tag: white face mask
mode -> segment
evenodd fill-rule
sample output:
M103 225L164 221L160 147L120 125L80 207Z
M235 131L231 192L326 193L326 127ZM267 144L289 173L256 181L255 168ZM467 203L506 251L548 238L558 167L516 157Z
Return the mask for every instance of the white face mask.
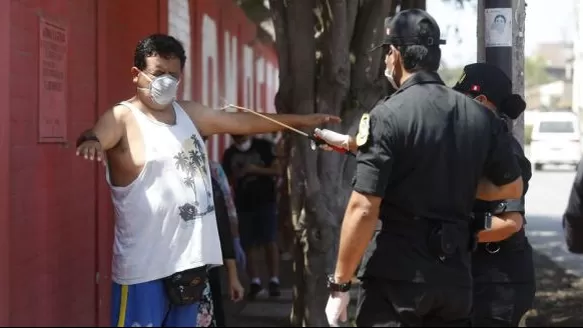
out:
M399 87L396 82L393 76L394 70L390 70L387 68L386 68L384 73L387 79L395 90L397 90Z
M236 143L235 145L238 150L244 152L250 149L252 144L252 143L251 139L247 139L242 143L238 144Z
M178 88L179 81L175 78L169 74L165 74L158 76L153 79L145 73L141 72L147 79L151 82L149 88L137 88L143 90L148 90L150 94L152 101L159 105L167 105L171 103L176 99Z

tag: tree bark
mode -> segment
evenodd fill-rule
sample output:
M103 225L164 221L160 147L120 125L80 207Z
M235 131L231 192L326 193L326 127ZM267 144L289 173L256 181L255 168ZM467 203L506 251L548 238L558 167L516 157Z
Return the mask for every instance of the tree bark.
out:
M512 26L513 48L513 71L512 77L513 87L513 92L524 97L525 88L524 73L525 60L524 56L525 38L525 0L513 0L513 22ZM512 132L521 145L524 146L524 114L522 114L512 123L514 124Z
M395 10L396 4L389 0L270 0L270 6L275 27L277 48L280 65L280 84L275 103L278 112L299 114L324 113L339 115L344 121L339 125L325 127L342 132L355 134L359 116L370 109L386 92L386 80L381 74L384 69L382 51L368 52L371 48L382 40L384 18ZM328 326L324 311L329 293L326 289L326 274L333 272L336 259L340 227L350 190L350 181L354 171L354 160L337 153L311 150L307 138L289 133L289 174L291 214L296 234L295 239L294 269L295 275L294 298L290 320L292 326Z
M426 0L402 0L401 6L400 10L403 10L417 8L425 10L426 8Z

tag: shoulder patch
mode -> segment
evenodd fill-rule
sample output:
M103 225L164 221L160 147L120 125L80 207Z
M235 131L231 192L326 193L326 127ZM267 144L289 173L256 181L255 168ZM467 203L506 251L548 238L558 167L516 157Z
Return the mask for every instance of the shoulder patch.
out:
M356 143L358 147L363 146L368 140L370 129L370 116L368 113L362 115L359 125L359 129L357 134L356 137Z

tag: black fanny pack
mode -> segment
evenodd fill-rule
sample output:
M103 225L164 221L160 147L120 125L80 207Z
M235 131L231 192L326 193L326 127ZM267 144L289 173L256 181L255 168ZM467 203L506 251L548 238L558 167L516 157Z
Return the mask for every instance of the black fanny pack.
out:
M208 275L206 266L203 266L176 273L163 279L166 291L171 304L176 305L190 305L199 302L202 298L206 285Z

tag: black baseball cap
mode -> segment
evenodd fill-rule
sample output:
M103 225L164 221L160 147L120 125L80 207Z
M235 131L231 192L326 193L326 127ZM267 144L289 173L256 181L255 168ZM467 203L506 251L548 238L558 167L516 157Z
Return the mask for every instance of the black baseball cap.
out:
M433 17L423 10L419 9L409 9L400 11L393 17L389 17L385 19L384 28L384 38L382 43L370 50L374 50L380 47L389 45L398 46L414 45L435 46L446 44L445 40L441 39L441 34L439 26Z
M502 112L509 116L510 118L515 119L523 112L526 106L525 102L519 95L513 94L512 87L512 81L500 68L494 65L486 63L474 63L464 67L463 72L460 78L453 88L455 90L467 94L475 96L484 95Z

